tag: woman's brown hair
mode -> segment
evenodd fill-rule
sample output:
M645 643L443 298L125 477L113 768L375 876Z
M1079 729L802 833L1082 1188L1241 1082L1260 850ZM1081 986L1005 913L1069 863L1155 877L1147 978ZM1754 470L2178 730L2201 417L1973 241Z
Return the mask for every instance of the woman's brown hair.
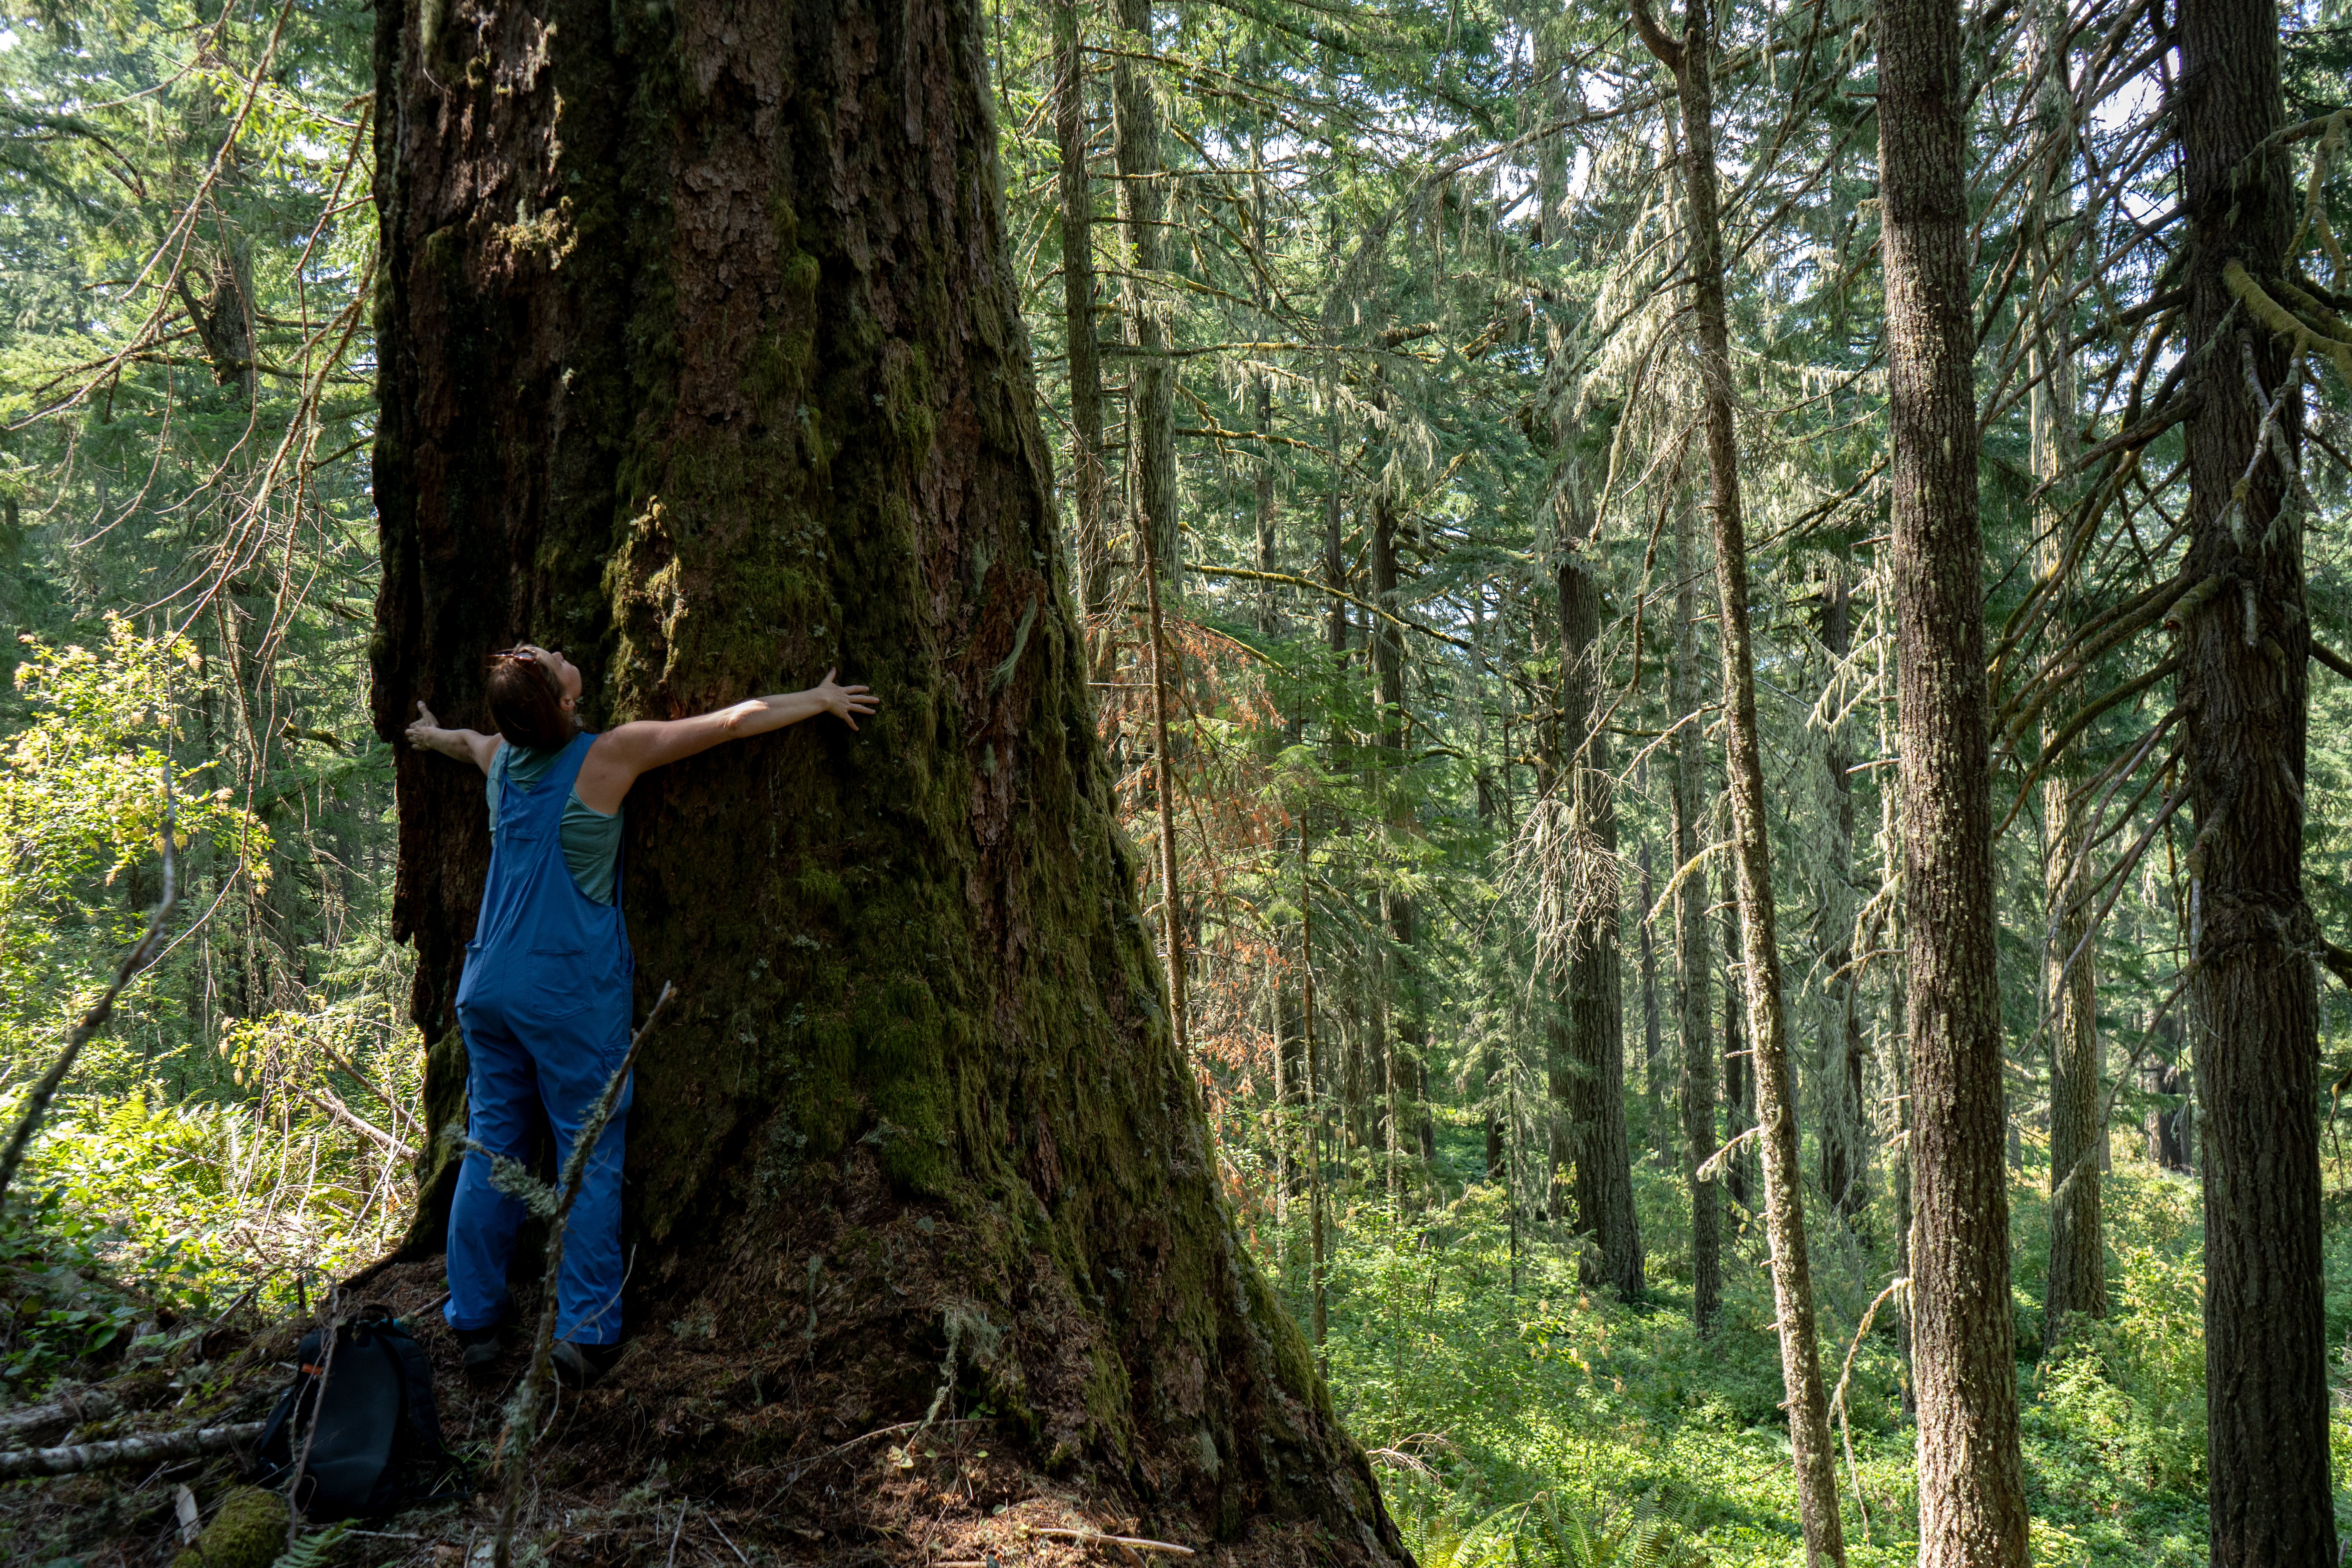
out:
M494 654L487 683L488 704L497 731L513 746L541 750L558 748L571 742L575 728L571 716L563 710L554 677L537 658L517 653Z

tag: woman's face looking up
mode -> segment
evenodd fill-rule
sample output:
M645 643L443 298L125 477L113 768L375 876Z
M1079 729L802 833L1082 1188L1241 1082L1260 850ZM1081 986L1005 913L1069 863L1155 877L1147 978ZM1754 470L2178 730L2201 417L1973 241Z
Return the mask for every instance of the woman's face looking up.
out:
M564 658L561 650L550 650L532 645L522 645L519 651L530 657L554 678L558 690L567 708L575 703L583 689L583 678L578 668Z

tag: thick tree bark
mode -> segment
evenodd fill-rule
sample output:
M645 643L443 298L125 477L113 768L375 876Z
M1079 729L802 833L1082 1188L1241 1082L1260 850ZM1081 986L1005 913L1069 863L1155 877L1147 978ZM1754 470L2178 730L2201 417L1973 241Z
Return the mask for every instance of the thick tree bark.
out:
M1683 37L1668 38L1638 0L1633 16L1646 45L1676 74L1684 133L1690 264L1701 397L1704 405L1725 696L1726 759L1752 1060L1775 1302L1801 1521L1809 1563L1845 1562L1826 1396L1822 1379L1803 1212L1803 1181L1779 964L1766 802L1748 616L1748 585L1730 370L1712 109L1713 9L1707 0L1687 0Z
M1679 1095L1685 1151L1684 1172L1693 1210L1694 1323L1702 1336L1712 1333L1720 1303L1719 1180L1700 1181L1697 1168L1718 1146L1714 1042L1709 1006L1712 968L1706 913L1709 881L1704 866L1694 866L1703 846L1699 825L1705 813L1704 721L1695 717L1701 693L1696 640L1696 584L1703 566L1692 501L1684 498L1676 502L1676 569L1673 662L1669 671L1669 721L1677 723L1673 753L1673 832L1677 974L1677 1042L1680 1058Z
M1836 723L1827 732L1822 756L1831 805L1827 862L1822 874L1824 1012L1822 1021L1820 1099L1822 1111L1820 1137L1822 1187L1841 1217L1852 1224L1868 1203L1869 1132L1864 1103L1867 1047L1859 1013L1852 938L1855 916L1852 880L1854 811L1843 724ZM1821 632L1825 650L1841 666L1852 652L1851 586L1843 563L1832 563L1822 590ZM1843 705L1834 692L1829 702Z
M2233 587L2186 616L2179 637L2195 840L2187 859L2190 907L2188 1028L2198 1077L2207 1242L2206 1342L2211 1560L2217 1568L2303 1568L2336 1560L2327 1438L2327 1355L2323 1316L2315 983L2311 955L2318 933L2301 880L2309 639L2303 568L2303 515L2294 489L2302 423L2300 355L2253 320L2231 286L2278 293L2299 206L2284 153L2263 142L2283 122L2278 13L2272 0L2184 0L2178 17L2182 74L2177 110L2191 259L2189 342L2202 351L2190 374L2198 402L2188 433L2192 538L2183 572L2229 577ZM2276 408L2267 444L2262 436L2266 403Z
M1309 1352L1232 1227L1192 1071L1176 1049L1088 702L1003 231L977 8L961 0L799 0L772 8L460 0L428 41L407 6L378 8L381 412L374 471L383 553L372 699L379 734L396 740L418 699L478 725L486 649L527 637L572 653L599 721L683 714L841 668L880 692L884 709L860 733L822 721L649 773L628 800L626 903L644 994L672 980L681 994L639 1071L629 1134L631 1321L648 1349L585 1396L583 1416L697 1485L924 1413L946 1374L967 1408L992 1405L1008 1450L1131 1499L1133 1511L1207 1534L1307 1520L1364 1563L1402 1555L1365 1459L1339 1429ZM488 851L479 775L403 748L395 933L417 946L414 1016L427 1036L425 1124L443 1129L459 1113L466 1062L451 1007ZM437 1243L454 1152L437 1145L413 1242ZM633 1413L693 1387L693 1420L671 1425Z
M1639 1296L1644 1286L1644 1261L1632 1186L1625 1110L1621 898L1615 875L1618 833L1598 660L1604 606L1600 584L1591 567L1575 553L1566 553L1557 575L1562 632L1562 721L1573 744L1565 749L1565 775L1556 787L1564 793L1573 856L1583 855L1588 841L1599 866L1578 872L1559 1002L1566 1021L1566 1111L1573 1171L1571 1193L1577 1230L1592 1237L1599 1250L1595 1277L1629 1300Z
M1143 58L1152 51L1151 0L1116 0L1117 23L1124 35L1113 60L1115 161L1119 174L1118 206L1127 242L1127 278L1123 292L1129 343L1138 353L1130 359L1128 460L1135 526L1153 531L1151 550L1171 594L1181 597L1181 577L1174 444L1172 363L1166 357L1167 331L1154 282L1166 268L1166 193L1161 178L1160 123L1157 101Z
M1073 436L1073 521L1077 550L1078 605L1090 622L1111 609L1113 579L1102 432L1100 359L1096 333L1096 283L1092 235L1094 203L1087 164L1086 64L1077 0L1053 0L1055 109L1058 146L1063 287Z
M1886 0L1879 14L1880 132L1888 356L1893 584L1898 644L1899 784L1903 806L1906 1001L1909 1014L1916 1220L1914 1338L1919 1406L1920 1561L1924 1568L2023 1565L2027 1553L2011 1306L1991 830L1975 412L1968 266L1960 23L1957 0Z
M2106 1310L2100 1156L2105 1147L2100 1045L2096 1026L2096 949L2083 946L2090 930L2084 845L2088 827L2070 741L2042 783L2044 931L2042 1000L2051 1047L2051 1205L2044 1343L2059 1344L2071 1316L2103 1318ZM2075 457L2074 380L2068 342L2067 296L2073 279L2073 114L2063 5L2039 0L2028 35L2028 77L2038 77L2032 133L2047 143L2041 188L2029 208L2030 371L2037 379L2028 407L2033 475L2046 498L2035 520L2037 567L2045 582L2070 572L2065 509L2056 489ZM2048 634L2053 647L2064 645L2075 621L2073 583L2058 582L2050 589L2055 605ZM2042 729L2044 748L2061 740L2058 728L2081 705L2079 683L2048 705Z

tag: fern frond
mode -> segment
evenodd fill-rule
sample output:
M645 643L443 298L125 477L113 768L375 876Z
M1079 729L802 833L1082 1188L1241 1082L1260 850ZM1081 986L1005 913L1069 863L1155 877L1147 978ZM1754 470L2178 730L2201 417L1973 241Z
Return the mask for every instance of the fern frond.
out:
M333 1548L349 1530L348 1521L343 1521L304 1535L276 1559L273 1568L322 1568Z

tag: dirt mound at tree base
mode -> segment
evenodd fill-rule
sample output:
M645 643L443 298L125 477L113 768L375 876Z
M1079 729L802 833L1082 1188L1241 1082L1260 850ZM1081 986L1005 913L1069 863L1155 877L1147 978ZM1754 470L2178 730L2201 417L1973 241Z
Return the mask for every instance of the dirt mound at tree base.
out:
M583 1393L561 1391L533 1458L515 1545L518 1563L611 1568L639 1564L996 1564L1000 1567L1187 1560L1180 1555L1073 1536L1127 1536L1193 1548L1197 1562L1243 1568L1394 1562L1316 1525L1245 1523L1235 1539L1218 1542L1181 1508L1155 1508L1129 1487L1077 1473L1050 1474L1001 1415L956 1409L952 1394L926 1426L931 1391L907 1410L812 1367L805 1346L770 1346L750 1356L710 1348L705 1324L647 1323L604 1382ZM0 1486L6 1556L34 1563L67 1558L85 1568L164 1568L181 1548L172 1501L178 1485L190 1485L206 1514L237 1485L235 1460L217 1459ZM454 1452L479 1458L495 1447L512 1380L478 1390L459 1376L457 1342L436 1310L444 1288L438 1258L375 1270L349 1297L392 1307L431 1352L445 1436ZM284 1382L303 1322L288 1320L207 1339L208 1361L181 1369L190 1393L176 1407L146 1411L75 1434L81 1442L253 1412ZM475 1497L421 1507L348 1531L322 1561L379 1568L488 1568L497 1510L493 1481ZM519 1333L501 1372L519 1374L526 1354Z

